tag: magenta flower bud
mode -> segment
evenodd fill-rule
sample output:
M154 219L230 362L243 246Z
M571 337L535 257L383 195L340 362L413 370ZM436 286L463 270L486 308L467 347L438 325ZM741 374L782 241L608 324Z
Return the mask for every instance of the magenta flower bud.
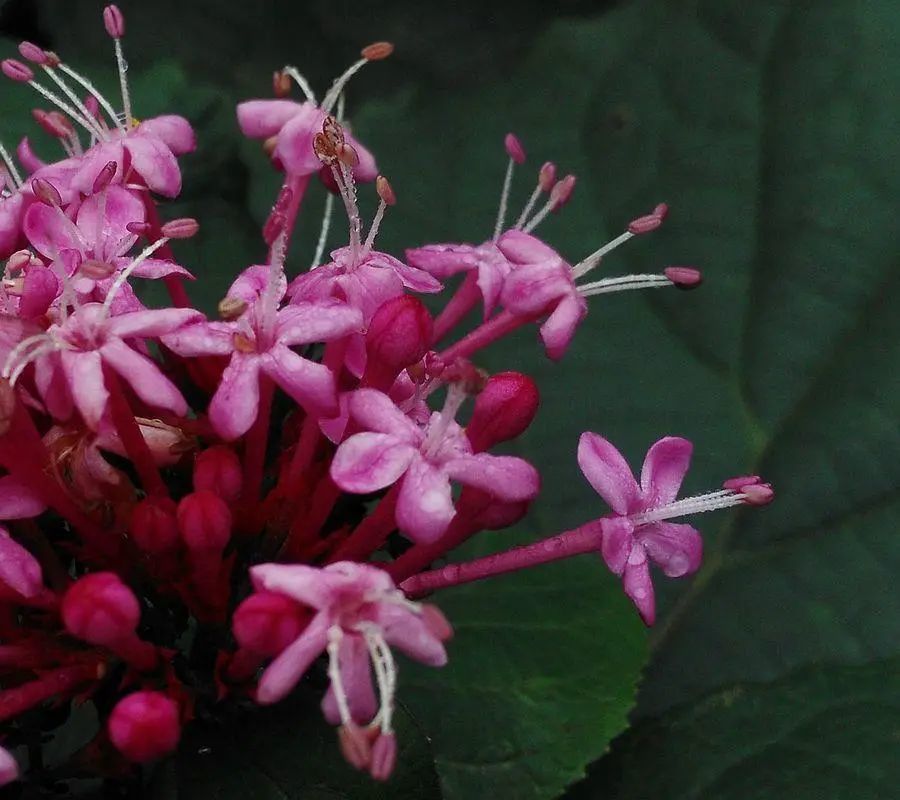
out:
M62 618L66 629L70 634L91 644L113 648L121 641L133 635L140 618L140 609L138 601L131 589L125 585L114 572L101 572L84 576L74 583L67 591L62 600Z
M0 787L5 786L19 779L19 771L17 763L10 753L5 749L0 746Z
M555 163L547 161L543 164L539 172L538 182L542 191L547 192L551 191L556 182L557 169Z
M221 553L229 542L232 528L232 515L224 500L210 490L200 490L188 495L181 500L177 509L177 521L179 530L188 549L196 553Z
M375 313L369 325L366 337L366 349L368 357L366 383L392 380L405 368L420 361L426 354L433 338L433 321L423 303L411 295L404 295L384 302Z
M199 224L197 220L193 218L186 217L169 221L162 225L161 232L164 237L175 239L184 239L193 237L199 230Z
M0 64L0 71L8 78L17 82L28 82L33 80L34 75L32 70L25 64L15 59L4 59Z
M746 476L740 476L729 479L723 482L723 488L731 490L738 491L747 486L758 484L761 482L760 476L754 475L750 475Z
M41 65L45 64L49 61L47 52L38 46L28 41L24 41L19 44L18 49L22 57L33 63Z
M684 289L692 289L698 287L702 282L702 274L700 270L690 267L678 266L674 266L664 269L664 274L677 288Z
M660 227L663 221L662 217L652 212L652 214L642 216L635 219L630 222L627 227L628 232L637 235L645 234L653 231Z
M466 431L474 451L484 451L497 444L517 437L531 424L537 411L540 399L537 385L529 376L515 372L504 372L491 376L475 399L472 416Z
M386 734L381 733L372 746L369 768L369 772L373 779L380 781L388 780L395 767L397 758L397 743L395 735L391 733Z
M758 506L763 506L771 503L774 498L774 491L769 483L756 483L741 487L740 492L744 497L744 501L747 505Z
M44 178L35 178L31 183L32 189L36 198L47 205L58 207L62 205L62 198L59 192L54 185Z
M197 455L194 465L193 476L194 489L198 491L205 490L211 491L223 499L227 504L232 504L240 497L243 481L243 473L241 464L239 459L232 449L223 445L208 448Z
M338 738L340 751L347 763L359 770L368 768L370 763L372 746L367 731L352 723L340 726L338 733Z
M509 156L515 163L520 164L524 163L526 159L526 153L520 141L516 135L510 132L505 135L504 142L504 146L506 151Z
M568 203L574 191L577 180L575 175L569 174L557 182L551 190L550 199L553 203L552 210L556 212Z
M92 185L92 193L96 194L100 192L108 186L115 175L117 168L117 163L109 160L99 172Z
M171 501L164 501L148 498L136 504L133 510L129 529L131 537L139 548L146 553L157 554L173 550L180 540L174 505Z
M102 15L105 29L108 35L114 39L119 39L124 35L125 29L125 25L124 16L116 4L110 4L104 8Z
M264 591L252 595L245 600L235 609L232 620L232 627L235 638L240 647L264 657L275 657L299 637L309 621L310 612L295 601L285 595Z
M125 697L116 704L108 720L108 731L111 742L128 761L141 764L156 760L174 751L180 738L181 729L178 704L165 694L155 691L139 691Z

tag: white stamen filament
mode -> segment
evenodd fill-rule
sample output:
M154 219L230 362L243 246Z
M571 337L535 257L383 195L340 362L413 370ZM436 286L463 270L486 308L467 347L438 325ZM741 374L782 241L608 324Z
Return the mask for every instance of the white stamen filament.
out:
M387 204L382 200L380 202L370 227L363 248L363 252L368 253L373 245L386 210Z
M8 377L11 386L15 386L17 381L28 365L36 361L45 355L57 349L56 343L51 340L31 351L12 371Z
M125 125L125 131L131 128L133 122L130 97L126 73L128 68L127 62L125 61L120 38L114 40L115 53L120 83L120 88L123 104L123 113Z
M335 80L325 96L321 108L327 114L329 114L337 101L341 93L351 78L364 66L368 63L367 59L363 58L353 64L340 76Z
M298 86L308 101L316 105L316 100L315 95L307 79L300 73L296 67L292 66L284 66L282 72L290 77Z
M351 257L354 265L359 257L361 222L356 197L355 185L350 170L339 161L336 165L332 165L332 172L339 189L348 217L350 233L350 243Z
M334 196L331 192L327 192L319 236L310 269L313 269L320 265L327 242L334 206Z
M635 236L636 235L626 231L621 234L588 256L573 267L573 278L578 278L595 268L603 257Z
M589 297L607 293L654 288L661 288L675 285L664 275L649 275L630 275L596 281L576 287L579 294L583 297Z
M535 229L549 214L556 206L559 201L551 194L550 198L533 218L522 229L525 233L529 233Z
M91 123L93 134L99 139L104 138L104 132L90 112L78 96L56 72L55 70L47 66L41 66L44 72L61 90L74 105L83 116L85 120Z
M363 629L363 633L375 674L379 692L380 702L379 712L375 718L383 734L390 734L392 730L392 719L396 686L396 666L390 649L379 630L373 626L367 624Z
M510 157L507 167L504 178L501 194L499 208L493 236L493 241L499 239L506 216L508 207L509 197L515 165L515 161Z
M345 117L346 103L346 99L345 94L341 93L338 99L336 107L335 117L339 123L343 123Z
M0 142L0 158L3 162L16 189L22 186L22 178L16 167L15 163L4 146Z
M682 499L654 509L630 516L630 521L635 525L643 525L674 518L728 508L746 503L746 497L743 493L731 490L720 490L713 492Z
M63 100L57 95L34 80L29 80L28 84L43 97L51 103L56 106L71 119L83 127L92 136L96 135L96 131L95 124L83 117L78 111Z
M532 211L543 190L540 181L536 186L524 208L515 224L515 229L522 229L522 228Z
M27 337L17 344L9 353L3 367L2 377L9 379L14 368L15 363L18 359L23 357L31 346L46 343L50 338L47 333L44 332Z
M344 635L342 629L336 625L328 629L328 641L327 650L329 658L328 675L330 683L336 702L342 724L347 725L353 722L350 711L346 693L341 677L339 659L340 645Z
M168 237L162 237L147 247L124 269L118 274L105 299L103 305L104 314L108 316L113 301L115 297L135 269L162 247L170 241Z
M121 122L117 113L111 104L106 98L93 84L80 74L63 63L59 63L58 69L78 83L95 98L113 122L124 131L124 126Z

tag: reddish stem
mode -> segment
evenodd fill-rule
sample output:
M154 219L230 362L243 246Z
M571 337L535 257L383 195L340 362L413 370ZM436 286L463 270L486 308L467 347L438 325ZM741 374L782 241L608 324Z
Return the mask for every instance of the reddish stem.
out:
M440 353L440 357L446 362L450 362L458 358L466 358L526 324L538 318L539 315L523 316L505 310L498 314Z
M436 570L420 573L404 581L400 587L410 598L420 597L435 590L468 583L589 552L600 551L602 535L599 523L595 520L577 528L534 543L460 564L450 565Z
M395 560L386 566L386 570L394 580L398 584L411 576L427 567L443 555L459 546L480 529L480 525L469 515L457 513L444 534L435 542L424 544L415 544Z
M363 561L383 545L388 536L396 527L395 514L397 499L399 492L399 485L395 484L381 500L373 512L366 517L357 527L351 535L328 559L328 563L333 563L337 561L354 560Z
M155 669L159 664L159 652L155 646L142 640L136 634L132 633L108 647L118 656L136 670L143 672Z
M297 558L303 551L307 544L315 540L341 494L341 490L335 485L330 476L327 472L320 480L312 496L308 514L296 516L293 522L283 549L285 557L289 560Z
M243 521L245 526L253 526L252 522L260 497L270 425L271 409L274 392L274 384L267 376L260 374L260 391L258 412L256 420L246 436L244 455L244 476L242 494L242 503L244 507L245 517Z
M437 344L461 322L476 305L480 296L480 291L477 285L477 275L474 271L470 271L442 311L434 321L434 331L433 344Z
M105 665L97 660L89 663L63 667L43 675L35 680L17 687L0 692L0 722L4 722L55 696L71 694L83 684L99 680L105 673Z
M117 374L110 368L104 364L103 371L105 384L108 391L112 419L128 457L135 466L144 489L148 494L158 498L168 498L167 489L161 477L155 461L131 409Z

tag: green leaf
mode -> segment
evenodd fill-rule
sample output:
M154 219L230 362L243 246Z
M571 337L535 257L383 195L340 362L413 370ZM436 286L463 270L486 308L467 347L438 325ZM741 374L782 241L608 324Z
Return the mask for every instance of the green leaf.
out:
M694 800L762 800L766 798L791 798L795 800L873 800L895 796L900 773L895 751L900 732L900 662L894 659L854 667L816 666L764 685L737 684L720 689L693 704L636 727L617 742L597 784L580 786L568 796L572 800L615 799Z

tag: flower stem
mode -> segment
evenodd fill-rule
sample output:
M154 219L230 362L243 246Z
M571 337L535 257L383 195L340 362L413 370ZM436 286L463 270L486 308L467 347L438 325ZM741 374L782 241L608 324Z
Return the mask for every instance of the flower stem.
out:
M443 555L459 546L481 527L468 515L457 513L445 532L437 541L429 543L415 544L395 560L386 566L386 570L396 583L400 583L416 573L424 569Z
M477 275L473 272L469 272L450 300L435 320L433 344L437 344L456 327L477 304L480 293L477 284Z
M244 474L242 500L246 516L243 521L245 527L254 525L252 521L260 496L269 433L271 409L274 392L274 384L266 375L260 375L260 392L258 414L255 422L247 434L244 455Z
M537 318L539 315L526 316L513 314L509 311L503 311L498 314L440 353L440 357L447 363L458 358L467 358L506 335Z
M14 688L0 691L0 722L4 722L57 695L68 695L85 683L98 681L105 672L105 666L100 660L88 663L64 667L45 674L35 680Z
M327 559L328 563L333 563L339 561L363 561L382 546L389 535L396 527L395 514L397 499L399 492L399 487L396 483L380 501L372 513L367 516L356 528L348 539Z
M468 583L585 553L600 551L601 543L601 529L597 521L592 521L580 527L534 543L460 564L450 565L436 570L420 573L404 581L399 587L411 598L420 597L435 590Z

